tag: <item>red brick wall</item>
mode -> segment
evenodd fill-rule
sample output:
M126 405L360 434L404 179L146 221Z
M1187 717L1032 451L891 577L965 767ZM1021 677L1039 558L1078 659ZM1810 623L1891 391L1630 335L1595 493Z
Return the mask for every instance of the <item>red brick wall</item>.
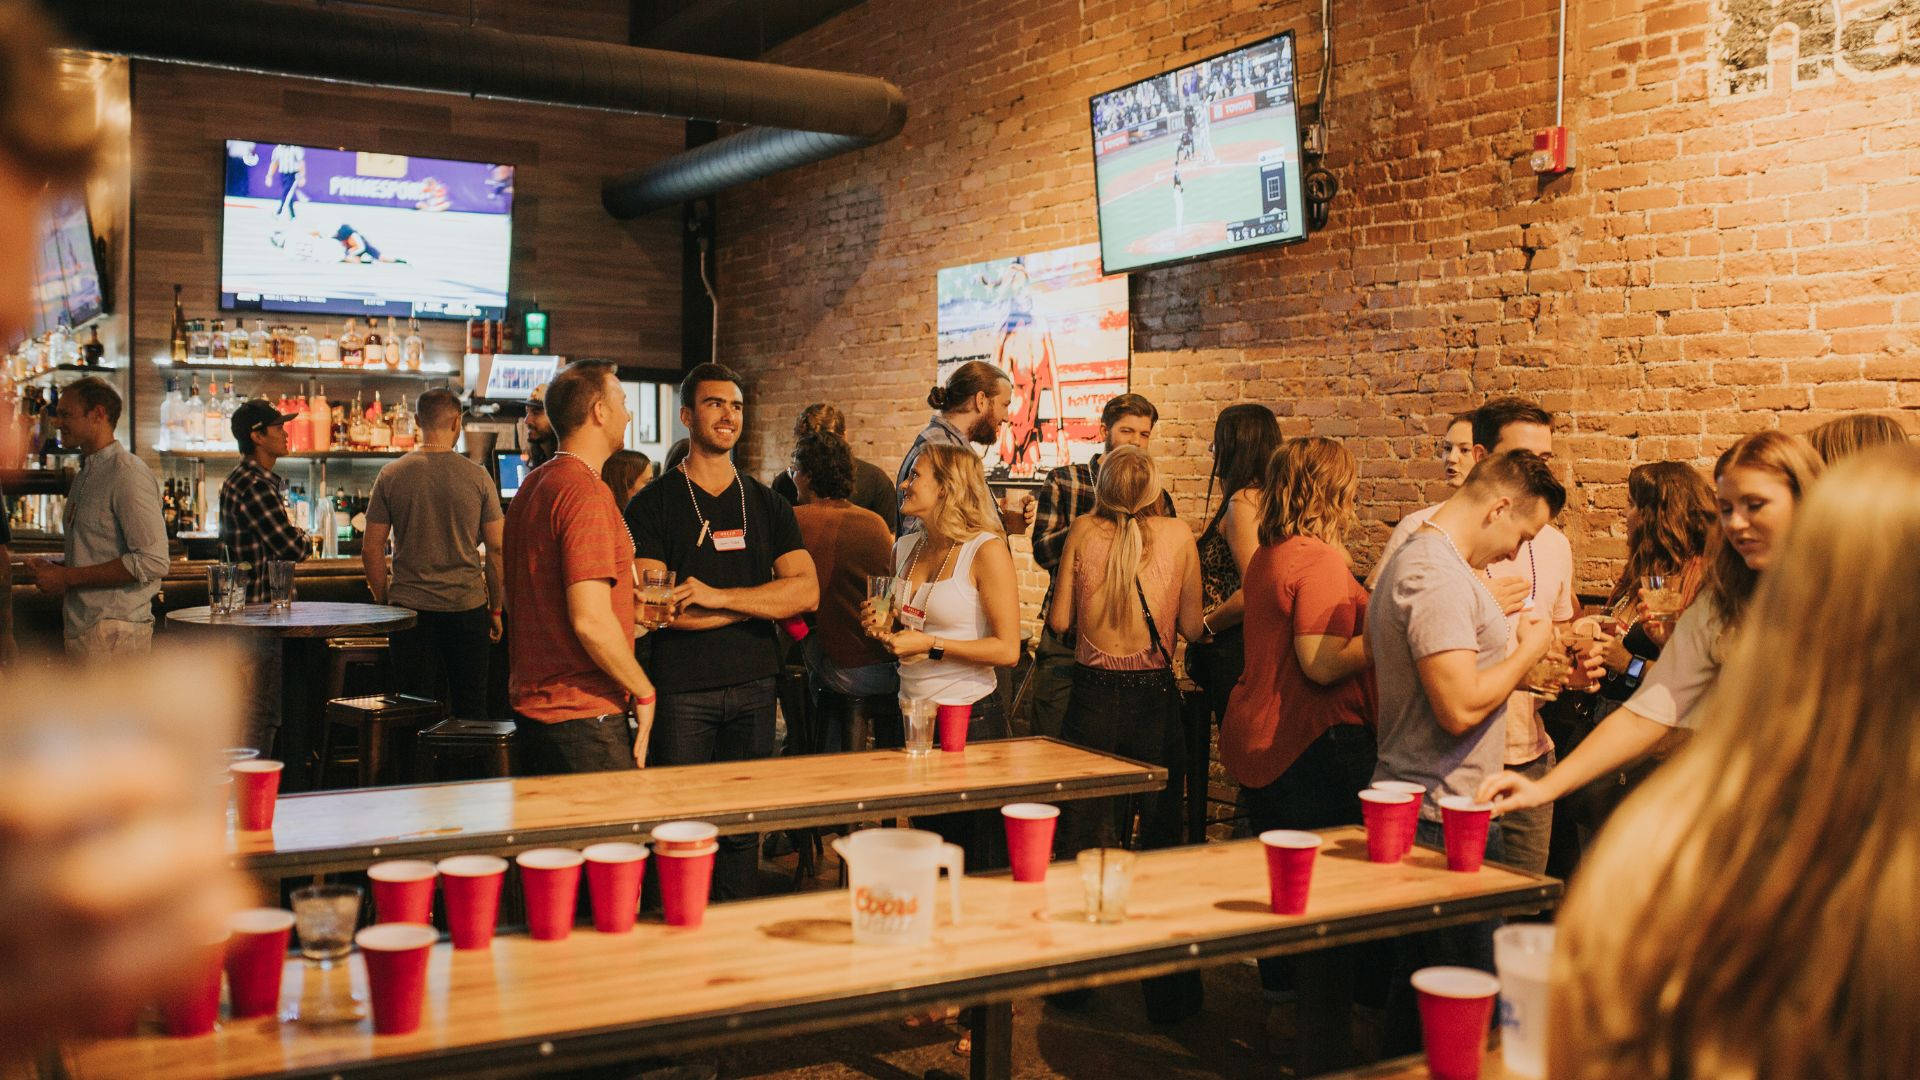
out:
M1755 60L1752 28L1773 25L1773 3L1604 0L1568 4L1566 118L1580 145L1577 171L1545 183L1526 170L1531 131L1554 119L1555 4L1549 0L1337 3L1331 168L1343 184L1328 227L1302 245L1133 276L1133 385L1163 409L1155 444L1185 516L1200 518L1211 420L1222 406L1247 399L1270 403L1288 433L1344 437L1363 463L1363 562L1385 536L1385 523L1444 492L1432 447L1449 414L1495 393L1526 393L1563 416L1558 447L1574 483L1566 518L1586 588L1606 585L1620 553L1625 472L1637 462L1674 458L1705 464L1736 435L1762 427L1804 428L1843 409L1920 409L1920 201L1920 67L1902 53L1899 21L1862 19L1866 4L1842 0L1839 21L1773 32L1771 60ZM1096 240L1086 97L1284 28L1298 31L1302 98L1311 99L1319 70L1319 5L1213 0L1167 2L871 0L777 51L778 61L877 74L904 87L913 117L893 143L743 188L723 200L721 355L752 376L750 459L764 476L784 457L790 420L808 400L833 399L848 410L857 451L891 468L921 424L934 365L934 276L939 267Z

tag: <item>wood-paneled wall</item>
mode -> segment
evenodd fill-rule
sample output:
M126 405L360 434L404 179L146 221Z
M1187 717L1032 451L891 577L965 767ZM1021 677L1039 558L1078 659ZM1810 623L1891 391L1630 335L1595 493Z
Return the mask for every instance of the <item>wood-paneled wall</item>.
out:
M681 120L365 87L140 61L133 68L133 350L136 446L151 455L165 379L152 360L167 349L174 283L183 284L188 316L217 317L223 142L230 137L459 159L509 162L517 165L510 292L516 304L536 299L552 315L552 351L570 357L609 357L622 365L679 369L680 255L677 214L663 213L623 225L605 214L598 195L602 177L665 158L684 146ZM422 322L431 357L446 359L461 348L462 322ZM294 381L262 372L260 376L239 375L241 392L282 391ZM600 18L543 30L587 36L612 35L614 22ZM306 319L317 332L321 323L339 319ZM302 320L268 316L269 324Z

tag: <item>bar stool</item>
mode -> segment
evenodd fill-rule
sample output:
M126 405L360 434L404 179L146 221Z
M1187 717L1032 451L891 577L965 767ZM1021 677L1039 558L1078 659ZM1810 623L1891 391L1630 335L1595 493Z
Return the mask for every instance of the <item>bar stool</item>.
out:
M462 759L477 766L478 778L506 778L513 774L513 741L516 725L511 721L482 721L447 719L420 731L416 737L414 777L423 781L477 777L444 777L442 763L449 758Z
M348 696L348 679L355 669L372 671L372 686L367 688L376 693L385 693L394 689L387 637L344 637L327 639L327 681L325 689L325 701Z
M337 729L351 729L355 734L353 745L357 786L366 787L380 783L383 764L387 763L389 743L404 735L411 736L421 729L447 718L447 706L439 701L403 694L384 694L330 699L325 707L321 742L312 784L316 788L324 787L328 769L347 762L335 759L336 746L334 738Z
M1205 691L1189 680L1181 680L1179 687L1186 753L1185 782L1185 817L1184 841L1189 844L1206 842L1207 811L1211 773L1211 741L1214 731L1210 706Z

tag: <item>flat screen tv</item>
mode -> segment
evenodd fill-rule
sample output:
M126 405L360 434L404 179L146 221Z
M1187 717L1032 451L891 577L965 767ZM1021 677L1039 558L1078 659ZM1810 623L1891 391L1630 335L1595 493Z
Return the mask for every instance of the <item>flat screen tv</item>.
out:
M84 198L76 192L51 199L39 234L34 289L34 334L42 334L58 326L77 327L103 314L104 307L100 276L95 256L94 239Z
M221 270L222 306L230 310L459 319L504 317L508 293L514 166L237 140L227 140Z
M1294 36L1289 31L1090 98L1102 269L1110 275L1302 240L1307 234L1296 101Z

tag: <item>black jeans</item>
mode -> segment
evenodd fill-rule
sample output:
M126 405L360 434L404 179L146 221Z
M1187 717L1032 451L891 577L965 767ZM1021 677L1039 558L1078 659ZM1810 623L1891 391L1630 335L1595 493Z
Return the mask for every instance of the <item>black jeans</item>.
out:
M1352 1007L1357 999L1378 1006L1384 1004L1392 960L1391 950L1382 942L1371 942L1258 961L1262 985L1270 994L1283 990L1289 979L1297 997L1294 1075L1313 1076L1360 1064L1351 1029ZM1377 756L1375 735L1369 727L1348 724L1331 728L1310 744L1279 778L1260 788L1242 788L1241 799L1255 834L1274 829L1313 830L1361 823L1358 792L1369 786Z
M391 634L389 646L396 682L403 693L445 702L455 719L488 720L486 703L491 649L489 614L485 605L462 612L417 611L415 627Z
M1073 801L1061 810L1059 855L1069 858L1085 848L1099 846L1133 847L1131 821L1135 798L1140 810L1140 848L1149 849L1177 846L1182 840L1185 749L1179 694L1170 670L1118 671L1075 665L1070 702L1062 734L1065 741L1096 751L1114 754L1167 768L1168 782L1164 790L1133 797Z
M776 678L766 677L727 687L688 692L660 692L648 757L649 764L665 766L762 759L773 757L776 701ZM745 899L756 895L760 838L758 834L721 835L713 879L712 900L719 901Z
M633 737L627 714L620 713L552 722L541 722L516 715L516 737L520 759L519 769L525 775L567 774L637 769L633 754Z
M968 873L1002 869L1009 865L1002 819L998 810L964 812L916 817L913 821L914 827L936 832L949 842L959 845L965 853L965 867ZM998 690L973 703L967 734L967 744L1010 738L1010 726Z

